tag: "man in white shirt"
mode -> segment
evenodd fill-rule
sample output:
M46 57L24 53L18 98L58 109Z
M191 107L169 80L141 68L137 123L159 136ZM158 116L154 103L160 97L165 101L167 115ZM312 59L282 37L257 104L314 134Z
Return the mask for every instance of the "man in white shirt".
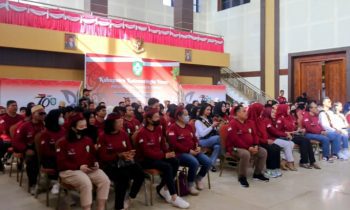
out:
M334 113L329 109L332 107L332 103L330 99L327 97L322 100L323 110L320 112L319 117L320 123L323 128L324 128L326 132L333 132L338 133L336 134L340 136L341 142L341 146L342 148L338 154L338 158L346 160L350 157L349 151L348 144L348 135L344 135L341 130L339 130L333 125L336 119L335 118Z

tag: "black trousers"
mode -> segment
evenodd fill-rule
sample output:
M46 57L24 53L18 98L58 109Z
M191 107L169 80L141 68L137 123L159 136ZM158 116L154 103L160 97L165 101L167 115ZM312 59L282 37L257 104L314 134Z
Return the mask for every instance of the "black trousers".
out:
M177 174L178 169L179 167L179 163L178 159L174 158L168 158L170 159L157 160L145 159L141 164L143 168L148 169L156 169L160 171L161 171L162 175L161 174L162 179L160 184L159 185L160 188L166 185L170 193L170 195L172 195L176 194L175 186L175 182L174 180Z
M38 158L36 153L33 153L35 154L28 156L30 155L25 155L26 169L27 174L29 183L30 188L31 187L35 186L37 182L37 178L39 173L39 167Z
M300 163L303 164L309 163L312 164L316 162L314 155L313 149L310 140L302 136L294 136L292 140L293 142L299 146L300 150L301 160L300 158Z
M124 203L126 192L129 186L130 180L133 180L129 195L131 198L135 198L137 195L144 181L145 175L142 168L137 164L134 164L119 168L114 164L110 164L112 165L106 165L103 169L105 172L114 183L115 197L115 210L124 209Z
M0 141L0 159L2 159L6 153L9 147L11 147L11 142L3 141L1 138Z
M280 168L280 157L281 147L275 144L261 144L261 146L267 150L268 156L267 154L266 167L267 169L271 169L271 170Z

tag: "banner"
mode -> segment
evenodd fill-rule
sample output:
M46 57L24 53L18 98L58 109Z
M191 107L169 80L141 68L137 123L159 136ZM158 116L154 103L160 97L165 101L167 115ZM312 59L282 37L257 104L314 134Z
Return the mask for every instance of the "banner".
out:
M92 90L91 95L94 101L100 102L104 102L109 106L116 106L120 101L124 101L124 97L128 97L132 102L139 101L146 105L148 99L152 97L158 98L162 104L164 100L169 100L174 103L178 103L178 93L179 85L176 77L179 75L179 62L154 60L137 58L114 56L87 54L85 58L85 83L87 88Z
M67 81L45 80L14 79L10 79L0 78L0 104L5 107L8 100L16 100L19 107L26 106L30 102L43 105L47 111L58 108L59 101L64 101L66 104L66 106L73 104L77 104L78 102L77 94L81 85L81 81Z
M183 84L181 86L183 93L183 100L186 104L191 103L195 100L197 100L200 102L203 100L209 102L212 100L217 101L226 101L226 89L224 85L199 85Z

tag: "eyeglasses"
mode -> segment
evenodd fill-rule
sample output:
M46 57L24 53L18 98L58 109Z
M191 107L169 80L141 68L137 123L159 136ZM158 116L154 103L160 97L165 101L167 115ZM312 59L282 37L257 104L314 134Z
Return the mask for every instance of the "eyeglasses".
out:
M46 112L39 112L39 115L46 115Z

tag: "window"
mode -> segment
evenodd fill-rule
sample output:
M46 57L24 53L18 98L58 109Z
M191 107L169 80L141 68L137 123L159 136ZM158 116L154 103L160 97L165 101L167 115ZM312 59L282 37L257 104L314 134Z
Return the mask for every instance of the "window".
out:
M248 3L250 3L250 0L218 0L218 11L224 10L227 9L241 5Z
M199 0L193 0L193 12L199 13ZM174 0L163 0L163 5L167 6L174 7Z

